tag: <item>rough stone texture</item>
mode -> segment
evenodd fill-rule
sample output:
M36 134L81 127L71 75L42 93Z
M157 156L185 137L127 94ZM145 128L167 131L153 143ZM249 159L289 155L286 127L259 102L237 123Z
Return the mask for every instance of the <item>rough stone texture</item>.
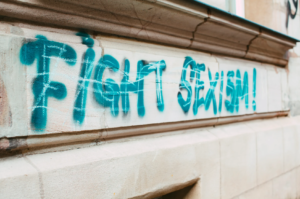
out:
M12 126L11 110L10 109L9 102L7 94L6 89L0 75L0 126Z
M216 128L209 130L212 133L218 137L220 141L221 168L222 173L221 180L221 188L222 198L230 198L234 196L238 193L243 192L249 189L249 187L255 187L256 183L256 149L256 138L255 133L244 124L233 124L231 125L227 125L223 127Z
M300 117L293 118L283 118L253 121L227 125L223 125L211 128L194 129L113 141L102 142L99 146L66 151L24 156L20 158L9 158L1 160L0 181L1 187L0 198L43 198L47 199L54 198L153 198L177 190L185 184L194 183L199 180L194 190L201 199L227 199L236 198L240 199L255 198L269 199L278 198L286 199L299 197L300 164L291 164L290 159L296 159L299 155L294 153L290 154L282 151L288 151L290 146L273 151L271 157L279 156L283 158L266 158L265 165L281 165L281 170L270 170L270 176L260 172L261 163L260 154L270 154L272 146L259 147L261 140L271 140L274 133L274 140L279 140L282 144L292 134L300 135L299 129L295 130L295 126L299 124ZM254 124L261 124L266 128L258 127L251 129L246 126L257 126ZM287 137L279 136L283 128ZM290 165L289 170L284 171L283 165Z
M42 182L37 171L30 162L27 157L22 157L18 158L9 158L0 160L0 198L30 198L35 199L43 198L43 191L42 193L43 186Z
M18 67L19 65L18 56L18 52L11 49L20 49L21 43L21 39L17 37L1 37L0 40L0 137L5 137L3 136L11 137L19 135L27 135L27 122L23 120L26 118L27 111L26 107L26 91L25 87L26 77L26 69Z

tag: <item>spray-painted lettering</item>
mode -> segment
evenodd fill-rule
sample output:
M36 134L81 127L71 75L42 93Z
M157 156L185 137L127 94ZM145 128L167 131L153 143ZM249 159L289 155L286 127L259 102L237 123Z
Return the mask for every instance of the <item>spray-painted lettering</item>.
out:
M82 57L81 68L76 93L74 107L73 114L73 118L76 123L82 124L84 120L85 116L85 112L87 96L87 89L89 85L90 79L94 66L95 53L93 49L92 48L94 44L94 39L90 38L88 34L83 33L79 33L76 35L81 36L82 40L82 43L88 46L89 47Z
M38 131L44 131L47 127L47 118L48 98L53 97L60 100L64 99L67 95L67 89L66 85L60 82L51 81L50 61L56 65L51 67L53 73L61 60L73 67L80 60L80 67L74 100L72 118L75 124L84 125L85 119L88 93L91 81L92 92L95 102L104 108L109 108L112 116L118 117L120 110L122 109L123 116L127 116L130 109L130 101L129 92L137 94L137 113L141 118L146 115L145 92L150 92L145 89L145 77L152 73L155 73L156 96L156 104L157 108L160 112L164 111L165 107L163 91L163 73L166 72L167 64L165 60L148 61L140 60L133 64L137 69L135 81L130 80L131 73L130 70L131 64L129 59L124 56L124 71L120 70L120 63L113 55L107 54L102 55L100 59L96 61L96 53L94 49L94 41L88 34L82 33L78 33L82 40L82 44L87 46L86 52L81 55L81 59L77 60L77 55L75 50L69 45L53 41L49 41L45 36L38 35L35 40L27 42L23 45L20 51L20 60L25 65L32 65L37 59L37 74L32 83L32 90L34 98L31 116L31 125L33 130ZM204 111L212 109L214 115L222 112L222 104L225 103L225 110L231 113L239 112L239 104L241 100L245 100L245 106L248 110L249 102L248 72L245 71L242 79L240 70L232 71L227 71L227 79L225 88L227 96L223 96L224 84L224 71L214 73L203 63L198 63L191 57L187 56L184 60L181 75L177 97L177 101L183 112L188 113L193 102L193 114L197 115L203 104ZM256 109L256 84L257 72L255 68L253 70L253 95L252 107L255 112ZM109 70L116 74L122 75L122 79L119 83L115 80L104 76L105 70ZM202 75L208 73L209 87L205 89L205 80ZM187 71L190 67L190 81L186 80ZM195 79L195 88L193 89L191 84ZM186 99L183 95L184 89L187 93ZM220 96L218 104L216 96ZM194 91L194 99L191 98ZM169 98L177 96L167 96ZM203 93L206 89L207 93Z
M25 65L32 65L35 59L37 60L37 75L33 82L32 87L33 92L34 96L34 100L32 110L31 122L32 128L38 131L42 131L46 128L47 120L47 114L48 98L53 97L60 100L65 98L67 94L67 90L65 85L59 82L51 81L50 78L50 61L52 60L56 61L55 67L58 67L58 65L61 60L65 61L68 65L73 66L76 62L76 53L74 49L68 45L61 43L47 40L45 36L37 35L35 41L30 41L22 46L20 53L20 58L21 62Z

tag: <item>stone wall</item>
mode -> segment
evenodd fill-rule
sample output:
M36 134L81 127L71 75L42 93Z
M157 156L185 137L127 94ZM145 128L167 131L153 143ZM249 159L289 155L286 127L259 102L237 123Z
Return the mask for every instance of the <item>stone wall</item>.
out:
M0 184L1 188L0 195L4 198L63 198L150 198L154 198L190 185L194 185L188 198L215 199L257 198L284 199L296 199L300 197L300 144L299 117L259 120L205 128L200 128L168 132L157 134L107 141L103 140L96 145L82 148L78 145L74 145L72 150L55 149L56 151L43 150L43 154L26 154L18 157L1 159L0 166Z
M170 197L176 191L189 188L180 198L222 199L265 198L300 199L300 139L299 116L291 117L298 114L298 91L297 47L287 55L286 51L295 45L296 40L206 6L194 4L188 1L125 1L115 6L111 1L73 1L65 0L60 2L46 1L6 1L0 2L0 14L2 20L0 26L0 198L105 198L127 199ZM38 14L40 18L32 17Z
M3 119L6 123L1 126L1 135L7 137L70 132L111 128L202 119L216 119L226 117L259 113L288 111L288 98L287 75L286 70L271 65L220 56L213 56L209 54L120 39L105 37L97 37L93 40L87 33L76 33L70 35L31 30L22 28L18 30L24 35L1 34L1 53L3 57L1 75L3 83ZM14 128L20 129L15 132ZM23 122L18 122L22 118Z

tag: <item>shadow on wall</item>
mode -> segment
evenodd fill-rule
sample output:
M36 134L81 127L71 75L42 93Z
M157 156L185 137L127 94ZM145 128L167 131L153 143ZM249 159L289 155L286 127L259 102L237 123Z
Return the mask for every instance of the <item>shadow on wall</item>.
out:
M154 198L152 199L191 199L195 197L194 193L193 195L192 193L193 188L195 188L195 184L194 184L192 185L191 185L182 189L178 190L174 192L172 192L162 196ZM199 194L198 197L196 198L199 198Z

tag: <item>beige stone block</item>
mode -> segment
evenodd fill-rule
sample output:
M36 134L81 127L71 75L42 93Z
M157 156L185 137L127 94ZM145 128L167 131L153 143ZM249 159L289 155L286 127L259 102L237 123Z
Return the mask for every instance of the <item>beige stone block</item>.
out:
M281 77L281 89L282 93L281 91L282 97L281 95L282 101L282 110L285 111L289 110L289 96L288 79L287 70L283 69L280 68L279 70Z
M201 199L219 199L221 195L220 188L221 169L220 166L220 148L219 143L216 139L216 141L212 141L203 143L200 145L195 146L196 158L197 170L199 170L201 174L200 182L201 188Z
M28 134L27 130L26 113L27 115L26 100L26 79L24 74L26 74L26 68L22 67L19 60L19 50L21 47L22 42L22 38L15 37L11 37L2 33L0 36L0 103L0 137L26 136Z
M268 17L264 17L267 16L271 16L272 14L272 2L270 1L251 0L250 0L245 0L245 18L246 18L253 21L258 22L263 25L267 26L271 23L271 19Z
M252 189L249 191L243 194L236 198L241 199L255 199L253 198L257 199L258 193L256 188Z
M238 199L272 199L272 182L270 182L260 185L254 189L251 190L245 193L238 197Z
M256 188L257 190L257 199L271 199L272 197L272 182L267 182L267 183L260 185Z
M13 199L19 198L38 199L43 197L43 184L42 177L39 178L38 171L24 158L9 158L7 159L2 159L0 162L0 198Z
M290 199L296 198L297 190L297 186L300 186L296 184L296 171L298 170L293 170L289 172L284 174L273 180L273 199L287 199L292 198Z
M277 118L270 118L272 119L267 118L269 119L265 119L250 121L246 123L245 123L249 128L255 130L253 131L259 132L266 131L278 128L280 128L280 126L278 122L280 120Z
M268 82L267 80L268 88L268 110L269 112L276 111L281 111L282 109L282 101L281 96L282 98L281 81L281 76L278 70L277 71L275 66L267 65L266 64L267 72L267 76Z
M255 133L245 129L249 129L245 125L239 124L241 125L226 125L220 130L216 128L215 130L208 130L217 136L220 140L221 166L221 198L228 199L238 195L256 186L256 140ZM241 132L238 134L233 134L233 132ZM232 130L235 129L236 131Z
M297 197L300 198L300 168L299 166L296 170L296 185Z
M296 165L299 166L300 164L300 125L295 125L296 133L295 131L296 136L295 141L296 139ZM298 116L299 117L295 117L293 118L295 122L299 122L300 117Z
M273 129L265 131L257 132L257 179L259 184L263 183L279 175L283 172L283 136L282 129L280 128L278 129Z
M218 175L220 164L218 161L219 157L219 144L215 137L206 131L192 130L194 131L185 131L185 134L145 139L141 139L124 142L113 142L94 147L62 152L34 155L28 157L41 171L43 176L45 199L52 198L84 198L87 196L93 198L121 198L146 197L163 195L168 191L175 191L173 187L192 181L196 182L201 176L201 184L205 184L200 193L207 199L219 198L219 193L220 175Z
M284 171L288 171L296 167L297 163L297 137L296 126L292 125L284 127L283 128L283 138L284 156Z
M299 77L300 71L299 67L298 67L300 63L300 58L298 57L292 57L289 59L289 63L288 67L289 67L288 81L290 93L289 92L291 103L291 105L290 106L292 115L294 115L294 113L299 113L299 108L295 103L295 106L293 102L296 102L300 101L300 94L298 90L299 89L300 79ZM300 55L299 44L297 47L297 51L299 51L295 53L299 53Z

